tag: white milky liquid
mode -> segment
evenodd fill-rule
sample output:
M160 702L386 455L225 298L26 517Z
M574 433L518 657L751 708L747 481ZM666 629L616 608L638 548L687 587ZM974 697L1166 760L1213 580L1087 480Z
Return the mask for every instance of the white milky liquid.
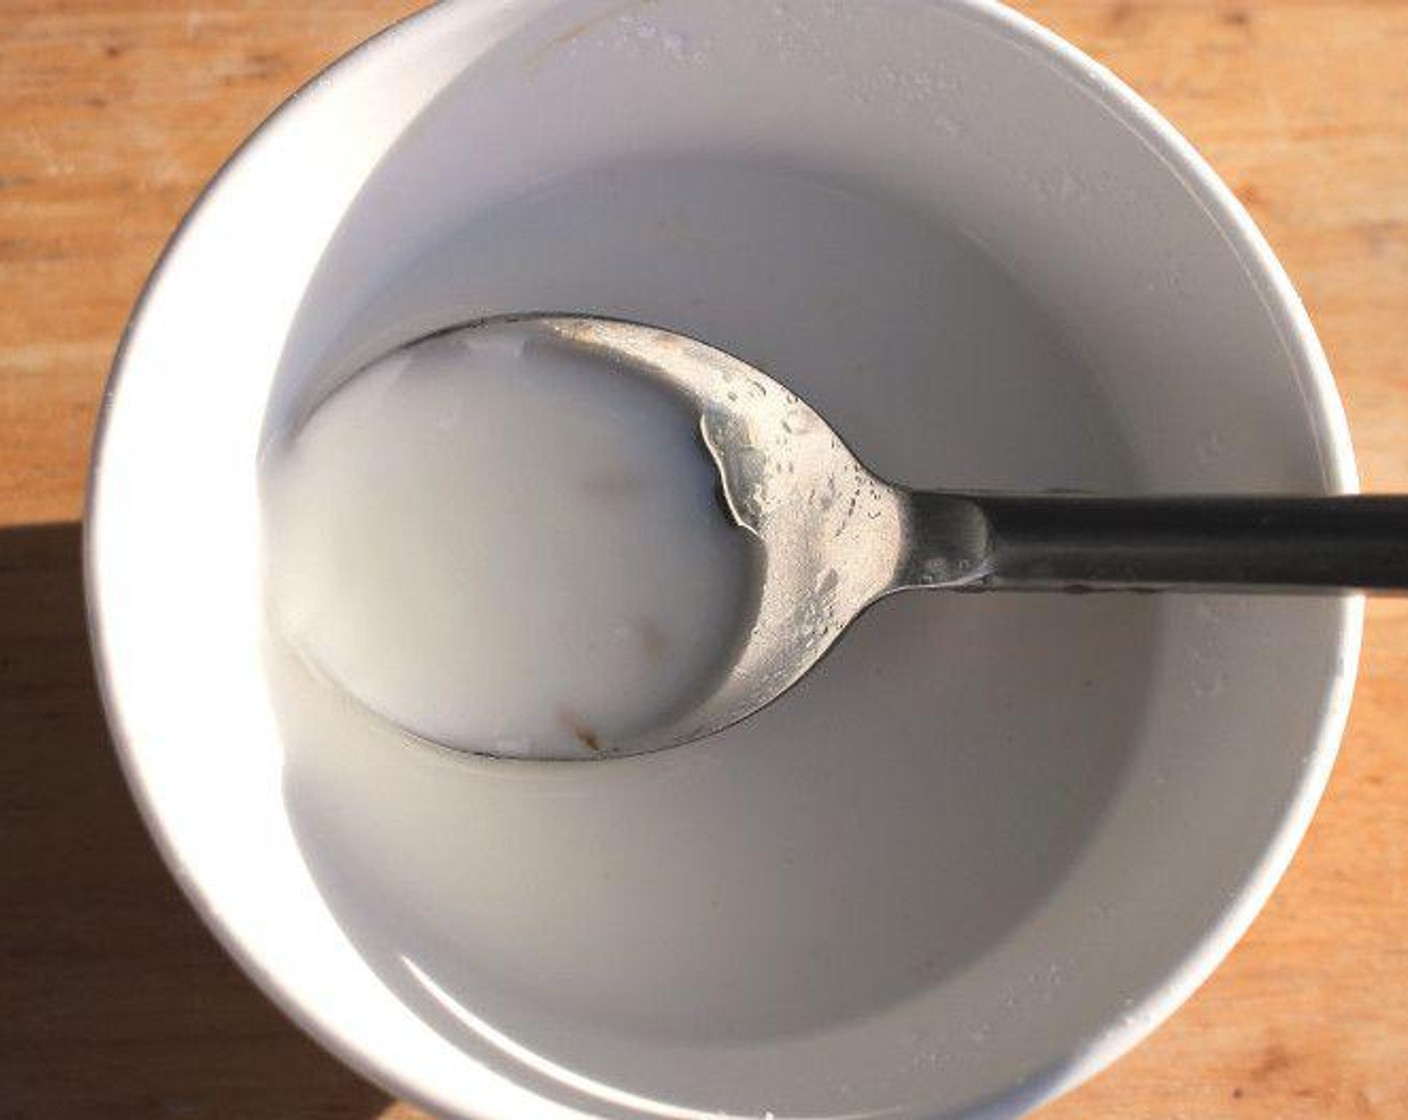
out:
M527 757L584 757L667 720L706 693L723 670L750 608L753 554L717 501L718 473L698 437L698 417L666 388L526 337L522 328L500 324L440 335L376 362L334 392L292 436L271 448L263 467L267 576L278 629L319 672L375 713L425 738L464 749Z

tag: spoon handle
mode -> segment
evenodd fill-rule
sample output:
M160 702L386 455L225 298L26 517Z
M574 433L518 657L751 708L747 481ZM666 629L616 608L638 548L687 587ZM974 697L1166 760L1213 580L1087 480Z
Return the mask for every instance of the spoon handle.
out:
M973 576L949 585L970 590L1060 589L1073 591L1158 590L1265 592L1348 590L1408 592L1408 496L1275 497L1271 496L1181 496L1116 498L1072 495L912 494L911 521L913 548L920 553L952 546L955 500L972 505L986 529L986 542Z

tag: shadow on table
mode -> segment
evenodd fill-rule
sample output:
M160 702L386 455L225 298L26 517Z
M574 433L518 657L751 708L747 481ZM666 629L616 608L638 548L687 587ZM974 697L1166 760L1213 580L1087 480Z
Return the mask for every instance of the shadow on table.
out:
M284 1019L230 963L179 895L139 822L110 746L91 669L82 594L80 526L70 523L0 528L0 1009L0 1115L8 1120L177 1117L258 1120L292 1117L331 1120L373 1120L391 1111L391 1102L325 1054Z

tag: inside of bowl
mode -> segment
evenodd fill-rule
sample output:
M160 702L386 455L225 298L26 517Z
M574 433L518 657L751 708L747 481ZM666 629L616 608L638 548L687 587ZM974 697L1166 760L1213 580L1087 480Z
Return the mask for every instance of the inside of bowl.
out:
M1256 245L1156 128L1025 25L986 6L894 0L846 4L578 2L440 6L358 57L291 109L233 169L164 269L131 342L104 454L112 462L168 437L188 468L178 483L155 469L100 493L99 567L133 601L235 587L190 635L175 609L147 615L144 657L224 644L223 682L189 670L185 717L135 672L113 672L134 769L160 831L217 926L325 1039L431 1104L476 1116L523 1115L515 1085L590 1115L945 1115L1032 1100L1134 1038L1213 965L1290 853L1333 748L1350 608L1333 600L906 596L872 610L810 679L763 715L715 740L664 755L569 769L496 764L410 747L321 688L259 625L256 451L369 359L425 331L503 311L573 310L653 322L703 338L758 365L812 402L879 473L916 485L1100 490L1326 489L1352 484L1319 359ZM193 487L226 487L225 510L196 510L200 533L173 533L168 517ZM188 436L151 435L157 393L190 393ZM264 215L273 204L285 229L315 221L299 271ZM198 354L201 326L248 332L243 354ZM247 714L192 735L200 701ZM107 530L136 485L144 494L137 530ZM317 145L369 113L354 153ZM110 660L118 660L135 615L106 625ZM190 390L160 379L173 362L193 372ZM387 85L416 66L414 89Z

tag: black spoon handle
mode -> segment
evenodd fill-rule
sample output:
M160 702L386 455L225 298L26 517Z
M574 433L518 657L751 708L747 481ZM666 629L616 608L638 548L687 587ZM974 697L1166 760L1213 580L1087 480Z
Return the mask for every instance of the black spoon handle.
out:
M942 494L911 493L912 550L916 556L953 553L955 520L964 522L974 562L968 575L947 585L970 590L1060 589L1073 591L1156 590L1255 592L1354 590L1403 593L1408 590L1408 496L1271 497L1267 496L1166 496L1118 498L1071 495ZM955 510L966 506L968 516L956 520ZM976 543L971 536L974 526L983 540Z

